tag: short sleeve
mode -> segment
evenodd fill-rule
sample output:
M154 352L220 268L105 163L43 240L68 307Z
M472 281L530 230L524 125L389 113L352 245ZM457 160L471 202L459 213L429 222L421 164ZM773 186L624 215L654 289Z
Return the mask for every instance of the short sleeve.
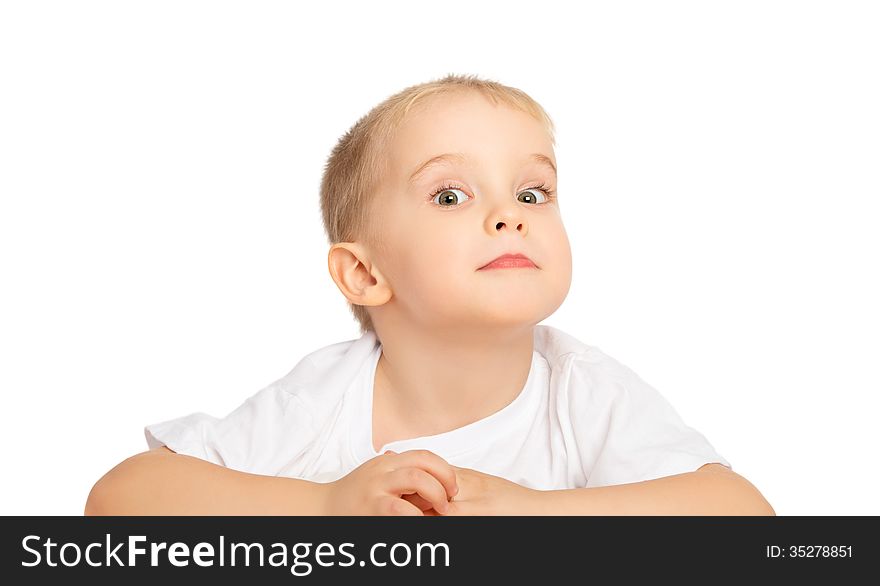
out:
M219 418L200 412L145 426L144 434L150 450L163 445L177 453L202 459L225 467L256 474L277 475L301 454L312 434L305 408L299 398L272 384L250 397L225 417Z
M599 374L585 376L583 370L572 373L585 387L584 391L590 397L584 406L592 410L594 420L587 423L589 430L581 430L582 437L589 435L592 446L581 453L585 456L583 463L588 487L604 486L631 483L695 471L705 464L718 463L732 469L731 464L717 452L704 435L686 424L668 401L654 388L623 364L611 359L609 365L592 366L601 370Z

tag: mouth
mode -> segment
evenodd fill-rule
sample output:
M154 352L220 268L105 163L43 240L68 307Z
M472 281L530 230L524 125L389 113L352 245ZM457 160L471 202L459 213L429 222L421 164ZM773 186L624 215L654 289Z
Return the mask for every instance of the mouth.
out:
M537 265L526 256L522 254L512 254L508 253L498 257L477 270L503 269L520 268L527 268L538 269Z

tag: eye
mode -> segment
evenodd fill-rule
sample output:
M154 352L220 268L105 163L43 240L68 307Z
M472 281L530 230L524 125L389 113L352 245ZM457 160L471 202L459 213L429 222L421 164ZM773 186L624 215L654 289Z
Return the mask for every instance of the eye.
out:
M432 194L432 201L439 199L441 200L437 203L442 207L454 207L461 204L456 196L456 192L461 193L466 201L467 197L466 194L456 187L451 185L446 185L441 187Z
M448 183L431 192L431 201L435 202L442 207L456 207L465 201L470 197L462 191L462 186ZM550 203L555 197L554 192L543 184L526 189L518 193L517 200L535 205L542 205ZM528 199L523 199L518 196L526 193ZM462 201L456 196L456 192L462 194ZM542 198L539 202L536 199L538 192Z
M519 193L521 194L519 195L526 194L532 195L531 196L532 201L526 201L526 203L534 203L534 197L533 193L540 193L543 200L538 204L549 202L552 198L552 193L548 190L543 188L543 186L538 187L529 188ZM524 200L518 197L519 202Z

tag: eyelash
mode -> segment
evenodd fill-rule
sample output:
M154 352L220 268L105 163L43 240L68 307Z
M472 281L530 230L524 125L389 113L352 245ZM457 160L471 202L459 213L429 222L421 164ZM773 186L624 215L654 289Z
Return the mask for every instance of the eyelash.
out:
M556 199L555 191L547 188L545 183L541 183L541 184L523 189L522 191L526 191L532 189L536 189L543 192L546 198L546 201L536 205L542 205L550 203ZM439 194L448 189L464 189L464 187L453 182L448 182L443 184L429 195L428 200L430 201ZM463 204L457 204L453 206L441 206L444 207L456 207Z

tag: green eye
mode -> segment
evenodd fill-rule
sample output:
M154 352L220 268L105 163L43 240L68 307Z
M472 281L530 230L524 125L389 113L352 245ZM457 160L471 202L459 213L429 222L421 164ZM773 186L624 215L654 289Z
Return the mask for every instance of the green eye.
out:
M539 192L544 201L536 202L533 201L524 203L545 203L551 199L547 193L541 189L537 188L530 188L520 192L520 195L533 192ZM518 197L519 202L523 200ZM532 199L534 199L534 195L532 195Z
M452 184L444 184L431 194L431 200L441 207L455 207L460 205L469 199L469 196L463 192L461 186ZM555 198L554 192L548 188L542 183L541 185L530 187L518 193L517 200L525 203L529 203L533 205L541 205L549 203ZM530 199L523 199L518 196L524 194L530 194ZM542 200L536 201L537 197L533 192L540 193ZM457 192L461 197L456 196Z
M441 200L437 203L442 207L453 207L461 204L456 197L456 191L464 196L464 202L468 197L459 189L451 187L447 187L445 188L441 188L433 197L434 200Z

